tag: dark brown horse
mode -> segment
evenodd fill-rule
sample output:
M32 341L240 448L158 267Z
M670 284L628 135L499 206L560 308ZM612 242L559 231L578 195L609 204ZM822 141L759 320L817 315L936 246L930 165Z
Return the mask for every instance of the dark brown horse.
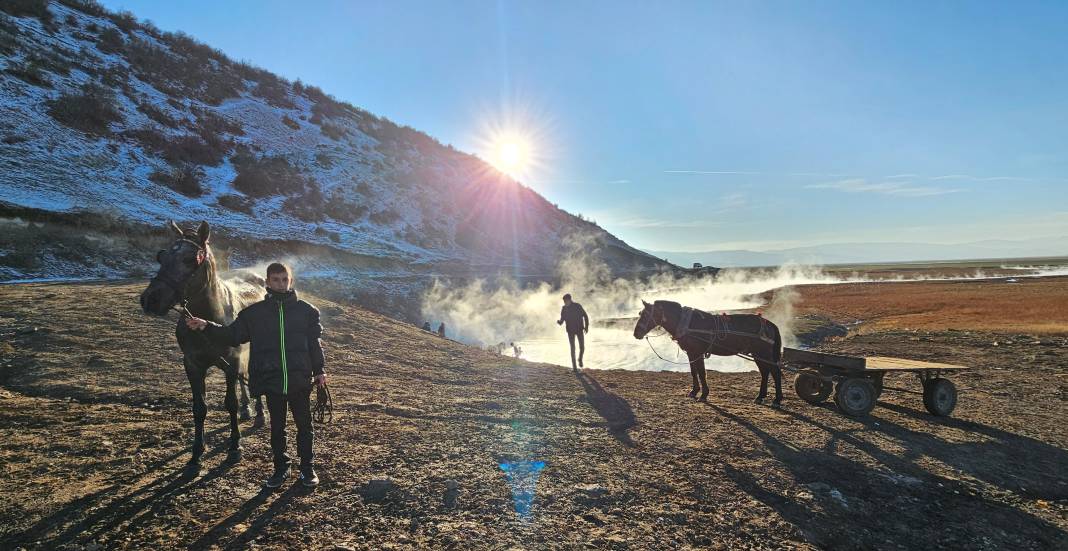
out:
M259 298L250 293L240 293L219 278L213 253L209 245L210 227L203 221L196 232L185 232L172 221L168 224L175 234L175 240L171 246L158 252L159 271L139 298L142 308L148 314L163 316L178 305L184 304L188 314L225 325L234 320L238 312ZM219 347L212 344L202 334L190 331L180 317L176 329L177 340L183 353L183 363L192 391L195 434L190 465L198 465L205 448L203 427L207 412L205 380L208 368L215 365L225 373L227 387L225 406L230 415L230 443L228 459L235 462L241 458L240 434L238 426L238 410L237 387L241 388L241 420L251 418L247 386L248 347ZM263 408L261 399L257 396L256 413L256 426L263 424Z
M742 355L755 362L761 374L761 388L755 403L762 403L766 397L769 373L774 376L776 395L772 405L779 406L782 400L780 359L782 340L777 326L759 315L747 314L717 315L682 306L676 302L657 300L652 305L643 301L643 307L633 333L636 339L642 339L655 327L663 327L687 354L693 382L690 397L696 397L699 387L701 392L700 400L705 401L709 392L706 380L704 358L710 355L725 356Z

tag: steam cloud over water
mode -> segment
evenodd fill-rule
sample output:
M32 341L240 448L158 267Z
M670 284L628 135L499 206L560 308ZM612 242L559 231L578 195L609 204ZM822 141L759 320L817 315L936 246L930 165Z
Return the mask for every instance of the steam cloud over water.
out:
M666 273L657 275L644 282L611 278L609 268L593 254L593 243L584 239L573 239L568 244L569 253L559 262L560 287L545 283L521 289L513 280L500 280L491 285L481 280L456 288L438 283L428 290L423 300L423 314L435 327L444 320L449 336L466 343L482 346L514 342L522 347L522 359L570 366L570 356L564 328L557 325L564 293L571 293L575 301L583 305L591 320L590 332L586 337L585 367L598 369L689 370L688 366L671 364L656 357L646 342L633 338L633 328L643 301L669 300L710 312L763 308L763 315L778 325L787 345L794 343L792 328L793 304L798 294L788 289L779 290L771 304L765 305L757 295L769 290L793 285L853 281L830 276L813 267L785 266L759 273L740 270L723 270L715 277L679 277ZM756 369L752 363L737 357L724 358L714 356L705 361L708 368L724 371L742 371ZM662 357L685 363L685 354L676 360L677 346L667 335L650 339ZM651 335L663 334L658 328Z
M449 337L483 347L504 342L506 355L512 353L508 343L515 342L522 348L522 359L570 366L570 359L566 333L557 323L564 293L571 293L575 301L581 303L591 318L591 327L586 339L586 368L689 371L684 358L673 341L659 329L653 330L650 342L660 355L683 365L672 364L658 358L645 341L633 339L632 331L643 301L669 300L710 312L757 309L780 328L786 346L796 344L793 328L794 306L800 295L790 287L797 285L887 281L905 281L903 277L872 279L855 274L848 276L828 274L817 266L787 265L761 271L724 269L715 277L678 277L666 273L655 276L644 282L611 278L609 269L595 253L595 243L590 239L577 238L566 243L569 251L559 264L560 287L545 283L523 289L512 279L489 283L480 280L463 287L451 287L437 282L423 298L423 314L435 327L444 320ZM706 360L707 368L722 371L755 370L755 364L741 358L713 356ZM1063 274L1064 267L1003 267L1032 272L1015 277L1038 277ZM952 278L914 277L906 280L979 279L990 277L977 270L974 274ZM777 288L771 304L764 304L759 295Z

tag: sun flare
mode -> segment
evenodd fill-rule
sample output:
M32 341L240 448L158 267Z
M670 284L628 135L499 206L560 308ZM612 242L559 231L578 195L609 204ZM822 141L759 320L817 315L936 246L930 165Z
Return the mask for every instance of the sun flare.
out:
M512 176L518 176L526 172L530 165L531 157L529 144L524 140L516 136L502 136L497 138L494 144L490 162L499 170Z
M551 170L550 163L558 144L551 130L553 118L551 113L537 108L533 104L515 99L502 106L484 108L478 119L479 123L473 130L472 140L477 156L499 175L526 184L543 179Z

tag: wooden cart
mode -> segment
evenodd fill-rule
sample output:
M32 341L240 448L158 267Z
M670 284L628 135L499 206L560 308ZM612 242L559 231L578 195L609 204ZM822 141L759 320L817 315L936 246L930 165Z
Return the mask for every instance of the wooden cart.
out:
M794 388L800 398L814 404L825 401L833 392L836 405L846 415L857 417L867 415L874 407L883 390L890 390L922 394L925 408L931 413L938 416L949 416L957 404L957 392L954 384L942 376L951 372L968 368L964 366L886 357L861 357L830 354L784 347L781 364L784 370L796 373ZM890 372L911 372L916 374L923 388L922 392L883 386L883 377Z

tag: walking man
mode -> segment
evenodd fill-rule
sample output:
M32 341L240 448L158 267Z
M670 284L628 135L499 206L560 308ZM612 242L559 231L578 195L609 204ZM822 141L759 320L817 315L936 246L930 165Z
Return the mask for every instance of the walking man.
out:
M557 321L558 325L565 324L570 346L571 359L573 370L577 371L579 367L583 367L584 341L584 334L588 333L589 321L588 315L579 303L573 302L570 294L564 294L563 299L564 305L561 310L560 317ZM576 367L575 344L576 337L579 344L579 353Z
M297 431L297 449L300 460L300 479L304 486L313 487L320 483L312 465L313 455L312 450L313 432L310 405L310 395L313 385L326 386L325 358L320 339L322 332L319 312L314 306L297 298L296 291L291 288L291 272L285 264L273 263L267 267L267 293L265 299L242 310L234 322L226 326L194 317L187 318L186 323L190 329L203 331L214 342L227 346L236 346L250 341L249 386L253 395L266 395L271 427L271 444L274 460L274 473L265 483L266 488L278 488L289 476L291 460L286 451L286 419L287 407L292 413Z

